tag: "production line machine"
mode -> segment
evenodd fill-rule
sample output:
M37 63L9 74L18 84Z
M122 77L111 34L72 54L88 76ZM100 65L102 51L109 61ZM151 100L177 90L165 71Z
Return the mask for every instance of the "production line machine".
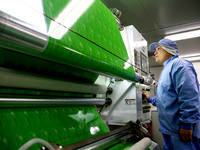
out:
M156 144L148 138L139 133L140 129L146 136L149 132L143 127L143 123L150 120L150 106L142 99L142 91L147 89L152 93L152 79L149 72L147 42L133 26L124 27L120 26L121 32L116 21L117 17L99 0L59 0L55 1L51 0L8 0L1 1L0 10L0 124L0 150L48 149L51 150L90 149L135 149L139 150L137 146L141 149L155 149Z

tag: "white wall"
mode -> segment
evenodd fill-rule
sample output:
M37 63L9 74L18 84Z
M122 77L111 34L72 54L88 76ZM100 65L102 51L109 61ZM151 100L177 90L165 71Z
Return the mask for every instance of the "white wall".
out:
M193 62L193 64L197 74L197 77L200 85L200 62Z
M158 82L160 74L161 74L163 67L152 67L154 68L150 68L150 71L153 75L154 73L156 84ZM193 64L197 74L197 77L200 85L200 62L193 62Z

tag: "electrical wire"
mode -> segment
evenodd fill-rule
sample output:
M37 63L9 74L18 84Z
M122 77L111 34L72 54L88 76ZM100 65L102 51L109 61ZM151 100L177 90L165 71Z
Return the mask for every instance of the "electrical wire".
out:
M50 150L55 150L49 143L41 139L37 138L33 139L32 139L19 148L18 150L26 150L27 149L34 144L37 143L43 144L44 146Z

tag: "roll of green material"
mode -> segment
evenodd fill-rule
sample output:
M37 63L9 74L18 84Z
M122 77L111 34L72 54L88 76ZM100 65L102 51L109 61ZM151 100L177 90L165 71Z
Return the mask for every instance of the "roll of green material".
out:
M135 77L135 73L133 68L130 64L129 68L125 69L125 62L129 60L126 49L119 31L117 23L114 16L100 0L83 0L75 1L71 0L65 1L57 1L45 0L44 3L44 8L46 16L47 23L48 33L50 37L47 47L41 55L49 56L52 59L56 59L62 63L72 64L70 65L78 66L87 70L119 77L130 80L133 80ZM52 58L51 55L55 56Z
M14 150L18 149L23 145L30 140L35 138L39 138L44 140L48 142L52 142L59 145L64 146L96 136L105 133L109 132L109 130L102 120L95 108L92 106L71 106L67 107L50 107L28 108L0 108L0 140L1 150ZM43 146L40 144L35 144L28 149L32 150L39 149Z
M15 51L11 51L7 49L3 48L0 48L0 66L7 68L11 68L16 70L20 70L33 73L37 73L38 75L43 74L41 75L53 76L58 77L58 78L74 82L90 83L94 83L96 80L98 76L97 74L80 69L57 63L43 59L39 59L38 57L32 57L32 56L21 53Z
M129 80L134 80L135 76L135 73L132 65L127 62L129 58L114 16L100 0L68 0L64 1L60 0L56 1L50 0L43 0L44 12L39 12L40 15L44 16L47 24L47 33L48 37L41 33L37 34L44 37L42 42L34 37L27 39L28 35L22 36L20 40L22 44L14 47L17 43L18 37L22 35L15 32L11 32L9 28L4 28L7 30L2 30L3 34L9 34L11 39L15 34L15 41L10 39L7 43L6 35L0 47L11 49L20 52L55 63L64 65L81 70L81 72L75 71L80 77L83 72L92 72L93 74L105 74L105 75L117 77ZM36 43L38 49L34 51L33 47L30 46ZM23 46L23 40L30 43ZM18 7L16 7L15 11L20 11ZM48 66L50 70L54 68ZM32 10L31 6L26 5ZM31 29L30 32L34 32ZM15 42L15 44L11 43Z

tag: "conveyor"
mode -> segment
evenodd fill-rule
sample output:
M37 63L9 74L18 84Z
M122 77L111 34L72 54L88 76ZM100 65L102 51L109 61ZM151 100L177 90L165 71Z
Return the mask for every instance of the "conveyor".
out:
M135 65L134 61L130 61L130 55L119 30L115 17L109 9L99 0L36 0L7 0L1 2L0 9L0 117L0 146L2 150L28 149L47 149L126 149L131 147L135 143L143 138L137 131L142 126L129 119L120 127L115 130L110 130L102 115L98 110L100 106L105 111L104 106L113 108L112 103L112 96L109 97L108 88L117 81L129 82L131 86L135 86L136 82L151 84L151 80L147 69L144 73L138 72L134 72L136 68L142 70L142 68Z

